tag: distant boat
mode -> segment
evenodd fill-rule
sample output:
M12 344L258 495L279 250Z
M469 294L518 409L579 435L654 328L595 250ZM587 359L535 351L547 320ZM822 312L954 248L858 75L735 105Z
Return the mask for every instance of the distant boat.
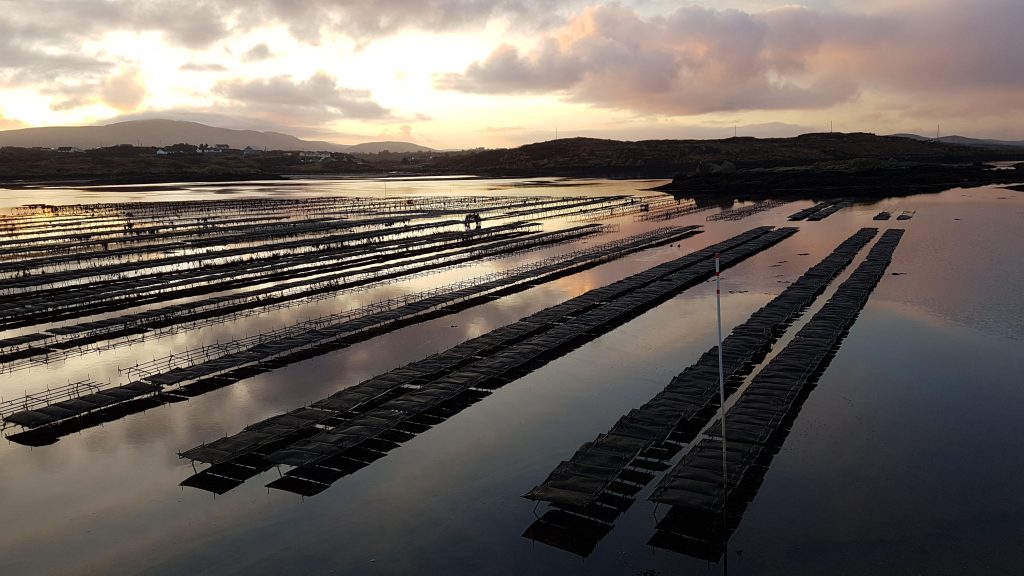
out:
M916 211L904 210L897 218L897 220L909 220L915 215Z
M891 216L892 215L888 212L886 211L882 211L873 217L873 220L889 220Z

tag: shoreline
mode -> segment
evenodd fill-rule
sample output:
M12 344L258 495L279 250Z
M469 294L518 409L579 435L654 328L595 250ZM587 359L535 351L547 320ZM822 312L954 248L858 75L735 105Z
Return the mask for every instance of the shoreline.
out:
M1007 184L1010 190L1024 191L1024 161L1009 169L998 169L982 164L898 164L862 169L844 169L833 166L800 166L743 169L730 173L678 175L666 184L643 189L674 195L704 199L761 200L768 198L820 198L853 197L868 199L936 192L952 188ZM552 188L576 187L557 183L561 179L662 180L650 178L600 178L589 171L585 174L562 173L538 175L445 174L432 171L410 172L393 174L370 172L355 173L267 174L263 173L217 174L178 173L86 178L49 178L0 182L0 190L42 190L65 187L83 190L124 186L136 191L156 192L180 189L177 185L212 186L235 183L251 186L287 186L290 181L299 186L299 180L339 181L357 179L393 179L397 181L418 180L534 179Z
M767 198L835 198L842 197L877 198L939 192L953 188L967 188L988 185L1024 183L1024 163L1018 164L1015 169L998 169L975 163L971 164L927 164L887 165L862 169L849 169L809 166L795 169L741 170L731 173L705 174L678 176L671 183L651 189L675 195L698 198L727 196L739 200L759 200Z

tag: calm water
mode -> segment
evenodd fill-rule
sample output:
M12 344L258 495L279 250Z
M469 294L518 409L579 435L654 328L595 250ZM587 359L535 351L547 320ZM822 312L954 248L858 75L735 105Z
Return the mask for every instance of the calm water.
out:
M520 537L534 519L534 504L519 496L544 479L555 465L652 395L714 343L714 289L705 283L511 384L311 499L263 487L279 475L274 469L219 497L177 485L193 471L176 453L470 338L552 304L758 225L777 225L810 202L796 202L735 222L707 222L705 233L450 316L407 328L180 403L164 406L64 438L52 446L32 449L9 442L0 443L0 543L3 574L320 574L472 573L487 574L724 574L727 563L710 563L645 545L656 524L648 487L587 559ZM728 271L723 278L725 329L738 324L860 226L907 228L893 263L811 396L729 543L727 570L735 574L906 573L943 574L1020 574L1024 569L1019 553L1024 537L1024 452L1018 447L1024 428L1024 275L1024 194L998 189L971 189L850 206L821 222L801 222L798 234ZM116 367L233 334L245 334L394 294L427 288L580 246L564 246L283 311L269 318L243 321L0 377L0 391L5 398L78 377L117 381ZM382 181L308 182L285 186L191 187L159 192L132 189L0 191L0 208L31 202L57 203L254 196L384 195ZM635 193L652 182L583 181L579 187L516 186L512 181L463 180L448 182L388 182L386 194L584 194ZM870 217L881 210L917 210L911 221L873 222ZM618 237L667 223L635 223L625 220ZM671 220L666 224L704 223L707 212Z

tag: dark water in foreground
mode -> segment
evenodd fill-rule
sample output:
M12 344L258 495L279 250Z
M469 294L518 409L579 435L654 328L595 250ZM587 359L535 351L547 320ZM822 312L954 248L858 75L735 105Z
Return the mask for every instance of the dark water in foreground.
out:
M797 202L736 222L709 222L704 234L442 319L401 330L334 353L272 372L180 404L162 407L64 438L55 445L32 449L9 442L0 443L0 571L4 574L688 574L720 574L727 567L647 546L656 521L648 487L586 560L520 537L534 519L534 504L520 498L558 463L652 395L714 343L714 287L701 285L500 390L310 499L263 487L279 475L274 469L220 497L177 485L193 471L176 453L520 318L530 312L761 224L784 225L785 216L810 203ZM1023 193L975 188L846 208L822 222L800 222L797 235L727 271L723 280L725 329L737 324L861 226L907 228L893 262L803 409L728 545L727 568L732 574L1021 574L1024 536L1024 449L1024 322ZM7 398L43 378L65 379L77 371L102 369L103 357L69 361L67 365L0 375L0 389ZM916 209L911 221L872 222L875 212ZM667 223L703 223L706 212Z

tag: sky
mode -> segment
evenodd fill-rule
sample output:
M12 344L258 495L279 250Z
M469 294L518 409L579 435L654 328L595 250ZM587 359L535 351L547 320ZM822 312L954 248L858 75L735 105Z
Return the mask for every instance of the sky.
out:
M757 137L788 136L815 131L944 134L1024 140L1024 0L808 0L801 4L756 0L677 2L654 0L599 2L583 0L187 0L0 0L0 129L40 126L90 125L145 118L190 120L223 127L281 131L301 137L347 144L373 140L407 140L436 148L505 147L570 136L624 139Z

